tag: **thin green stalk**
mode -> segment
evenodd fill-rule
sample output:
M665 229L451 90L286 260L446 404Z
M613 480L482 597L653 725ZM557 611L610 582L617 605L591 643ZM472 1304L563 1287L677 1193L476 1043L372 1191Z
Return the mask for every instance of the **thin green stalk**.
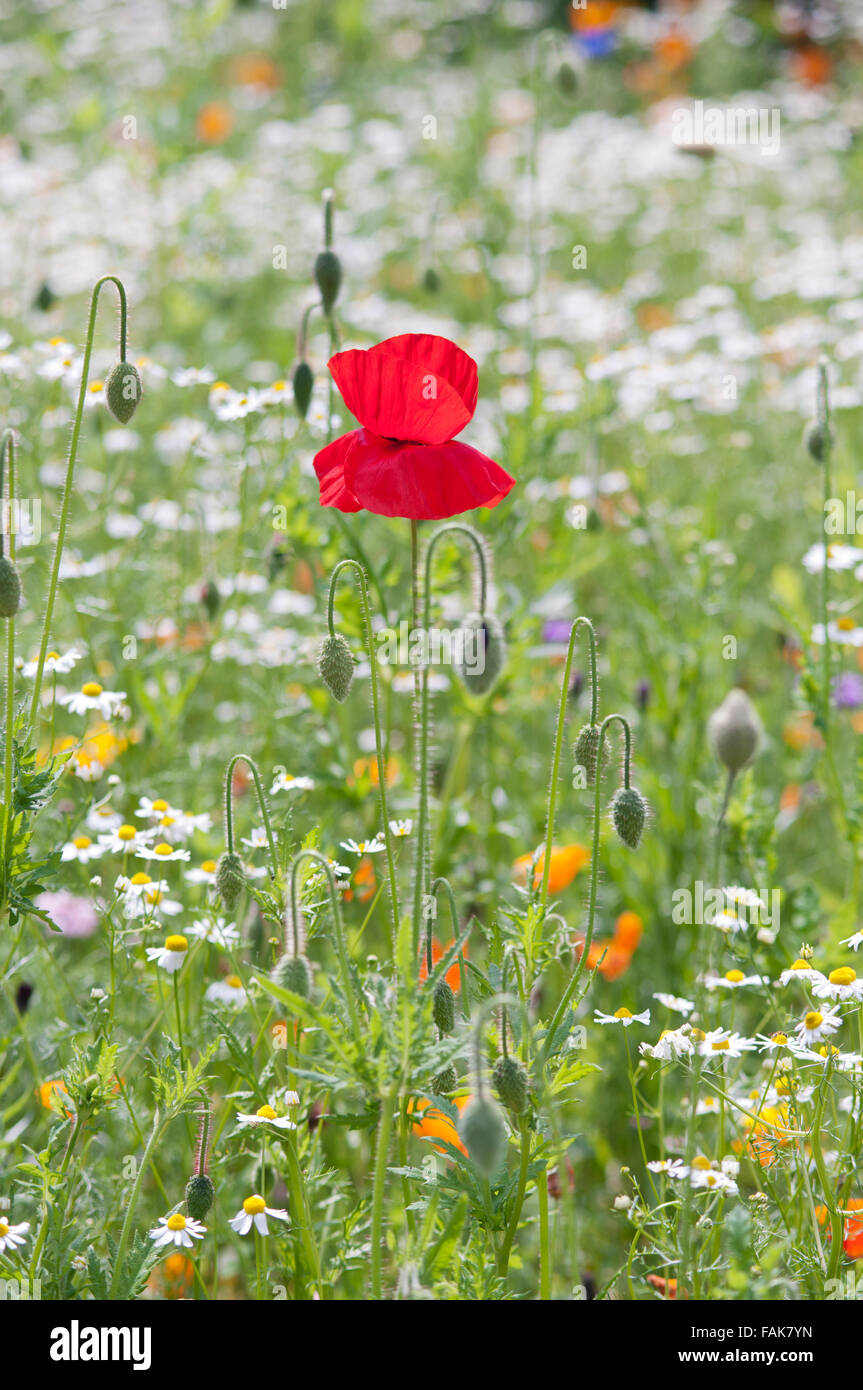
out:
M581 614L573 623L570 634L562 681L557 724L552 758L547 807L545 845L540 901L543 910L547 903L560 764L564 737L571 672L577 635L581 627L586 627L588 634L591 674L591 724L595 725L597 717L598 695L596 660L596 637L592 621ZM599 783L601 763L597 762L597 779Z
M164 1122L157 1106L154 1112L153 1125L143 1154L139 1163L129 1199L117 1249L109 1295L113 1299L121 1271L144 1175L149 1164L151 1156L159 1140Z
M120 360L126 360L127 330L127 305L125 288L120 280L112 275L105 275L98 280L92 292L79 391L72 431L56 542L50 578L29 718L29 728L34 727L40 701L43 675L59 579L59 575L72 496L74 473L81 430L88 382L99 296L104 285L110 282L117 288L120 310L119 349Z
M257 765L251 757L243 752L232 756L227 765L225 779L225 815L226 845L228 852L234 853L233 810L232 779L234 767L241 761L246 763L252 775L266 834L271 864L271 878L275 881L278 875L278 858L268 810Z
M394 953L400 918L394 844L389 815L386 779L386 762L382 736L377 661L373 638L367 576L363 566L351 557L339 562L332 572L329 589L327 618L330 636L335 636L333 609L337 580L341 571L347 567L353 568L358 576L365 641L370 670L371 693L374 723L379 796L387 861L393 928L393 949Z
M330 862L316 850L306 849L300 851L293 859L290 876L290 911L295 935L294 940L295 952L298 945L298 914L297 879L299 867L304 860L311 860L320 866L326 878L333 916L338 960L343 989L346 997L354 1039L358 1048L362 1050L364 1035L357 1010L354 985L351 975L343 921L338 892Z
M388 1153L393 1117L393 1112L398 1093L396 1089L386 1094L382 1099L378 1130L373 1187L371 1229L370 1282L372 1299L380 1300L382 1296L381 1269L381 1243L384 1195L385 1191Z
M5 730L2 838L0 842L0 852L5 867L6 853L11 815L12 799L14 734L15 635L14 616L6 619L7 633L7 657L5 703ZM15 435L10 428L4 431L0 449L0 500L2 498L5 481L8 504L9 561L14 564L15 555L13 517L15 494ZM0 534L0 557L4 554L3 534ZM8 465L4 470L4 461Z
M521 1138L521 1150L518 1180L512 1213L503 1241L498 1253L497 1268L498 1274L503 1277L507 1274L512 1246L517 1232L525 1195L531 1144L531 1134L525 1122L522 1118L519 1123Z

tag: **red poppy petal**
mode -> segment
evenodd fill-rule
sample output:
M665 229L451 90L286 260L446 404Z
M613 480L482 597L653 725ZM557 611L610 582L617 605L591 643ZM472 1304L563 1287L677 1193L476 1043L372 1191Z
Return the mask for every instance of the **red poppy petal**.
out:
M379 515L418 519L444 519L481 506L494 507L509 491L516 481L495 462L470 446L453 441L437 445L422 445L383 440L367 431L358 431L356 443L345 463L345 485L362 507Z
M320 487L320 505L325 506L332 506L344 512L355 512L361 510L361 505L345 483L345 465L355 446L361 431L355 431L338 438L316 454L313 463Z
M453 345L427 335L404 335L366 351L353 349L336 354L328 364L346 405L365 428L386 439L431 444L442 444L460 432L470 420L476 400L476 388L472 392L472 405L468 405L445 374L453 370L460 385L470 392L469 374L460 360L453 358L453 353L472 362ZM404 339L410 340L410 352L420 353L416 343L445 344L451 353L435 346L427 359L413 360L405 357ZM395 352L389 349L392 343L397 345Z
M403 334L383 341L369 351L374 352L381 350L409 361L442 378L455 390L472 417L475 410L478 396L478 374L476 362L465 352L450 340L438 335L426 334Z

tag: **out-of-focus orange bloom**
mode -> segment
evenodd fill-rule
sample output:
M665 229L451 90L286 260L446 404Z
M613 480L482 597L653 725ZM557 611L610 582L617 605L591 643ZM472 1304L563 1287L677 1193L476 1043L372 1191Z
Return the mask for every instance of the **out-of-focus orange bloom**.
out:
M82 742L71 735L55 740L52 751L54 755L73 749L72 756L68 759L67 767L70 772L88 774L93 781L100 774L99 769L106 770L129 745L139 740L141 734L135 729L124 735L117 734L104 722L87 735ZM45 761L47 755L41 754L40 761Z
M777 1160L777 1150L791 1142L791 1138L786 1132L790 1127L789 1109L786 1103L778 1107L766 1107L758 1112L759 1120L747 1119L746 1126L749 1132L746 1141L746 1146L749 1152L759 1163L762 1167L771 1167Z
M452 990L457 993L460 988L460 973L457 957L454 962L448 969L445 977ZM437 964L445 953L445 949L436 940L432 939L432 962L433 966ZM423 949L420 971L420 981L425 980L428 975L425 949ZM468 954L466 943L463 949L463 954L466 958Z
M375 788L379 785L379 776L376 756L356 760L353 765L353 777L348 777L347 782L349 786L355 786L358 781L367 778ZM396 758L391 758L385 762L385 771L387 786L391 787L398 779L399 773L399 766Z
M666 1298L673 1300L677 1298L678 1284L677 1278L666 1278L651 1274L646 1277L649 1285L656 1289Z
M587 968L591 970L599 969L604 978L611 981L620 978L630 966L632 958L632 952L616 943L613 939L593 940L588 953ZM576 942L576 948L580 954L584 944L582 940Z
M693 53L692 45L683 33L677 29L672 29L669 33L660 38L655 45L654 52L657 59L669 72L675 72L686 66L691 60Z
M250 770L245 762L237 762L234 766L231 776L231 788L232 796L239 797L246 793L251 785L252 778Z
M228 139L234 129L234 118L232 110L226 103L219 101L212 101L201 107L196 118L196 132L199 140L207 144L219 144Z
M237 56L232 62L230 71L232 80L240 85L255 87L265 91L275 91L280 84L280 73L274 62L264 53L253 52Z
M662 328L669 327L675 323L674 314L667 306L653 302L646 302L636 308L636 319L638 324L645 332L652 333Z
M377 882L374 863L370 856L365 856L360 861L352 877L351 886L347 887L343 894L345 901L352 901L355 895L360 902L368 901L376 893Z
M787 745L797 752L808 747L815 748L823 747L823 741L820 734L814 727L814 714L810 711L804 711L787 722L783 730L783 738Z
M822 48L810 45L792 51L789 61L789 72L793 79L808 86L817 86L828 82L833 74L833 63L829 54Z
M167 1299L183 1297L187 1288L191 1285L194 1275L194 1265L188 1257L178 1251L170 1255L153 1270L148 1279L148 1287L152 1293L162 1295Z
M412 1121L415 1136L422 1138L437 1139L450 1143L466 1155L467 1151L461 1140L455 1127L447 1115L437 1109L433 1101L426 1099L421 1099L412 1108ZM463 1110L471 1097L466 1095L455 1099L455 1104L459 1111ZM436 1143L432 1145L438 1152L446 1153L444 1146Z
M635 912L627 910L620 914L615 923L613 938L615 944L631 953L635 951L642 937L644 928L642 920Z
M181 636L181 648L187 652L196 652L202 650L206 645L209 639L209 630L207 625L201 622L194 621L188 623Z
M44 1108L63 1114L68 1117L72 1114L72 1110L62 1105L57 1098L61 1094L68 1095L68 1091L63 1081L58 1078L40 1084L38 1093L42 1104Z
M549 875L549 891L553 894L560 892L567 887L590 859L590 853L584 846L573 844L552 847ZM527 882L527 875L533 856L529 854L520 857L515 861L514 870L516 881L522 884ZM544 851L539 855L534 872L534 888L542 883L545 861Z
M859 1217L850 1217L845 1220L844 1228L843 1249L848 1256L853 1259L863 1258L863 1220ZM852 1198L843 1203L842 1211L863 1211L863 1198ZM823 1204L815 1207L816 1216L820 1224L825 1225L829 1219L827 1209ZM828 1227L827 1235L831 1234Z
M569 19L572 29L578 32L582 30L604 29L613 26L617 17L617 13L621 7L620 3L613 0L591 0L590 5L577 7L571 4L569 8Z

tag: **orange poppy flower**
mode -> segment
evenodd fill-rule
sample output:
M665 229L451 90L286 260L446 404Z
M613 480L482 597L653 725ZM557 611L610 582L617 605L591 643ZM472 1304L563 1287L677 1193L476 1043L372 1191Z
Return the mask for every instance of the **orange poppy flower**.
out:
M654 51L661 64L669 71L677 71L689 63L693 55L693 47L684 34L678 29L674 29L657 41Z
M789 68L792 79L808 86L819 86L829 81L833 73L833 63L831 57L824 49L813 46L807 46L796 50L790 55Z
M777 1161L778 1149L790 1143L790 1138L785 1132L790 1126L789 1110L786 1103L778 1107L766 1107L759 1112L759 1121L747 1120L748 1135L745 1146L762 1167L771 1167Z
M845 1220L844 1228L843 1249L848 1256L853 1259L863 1258L863 1220L859 1217L850 1217ZM852 1198L843 1203L843 1211L863 1211L863 1198ZM820 1224L826 1225L828 1217L827 1208L822 1204L815 1207L816 1216ZM828 1228L828 1237L830 1232Z
M178 1251L170 1255L153 1270L148 1279L148 1288L152 1293L164 1295L167 1299L184 1297L186 1289L192 1282L194 1275L194 1265L188 1257Z
M234 129L234 117L231 109L225 102L213 101L202 106L196 117L196 132L199 139L206 144L219 144L228 139Z
M265 53L253 52L236 57L231 66L231 76L233 81L241 85L259 88L263 91L275 91L280 83L279 69Z
M455 994L460 990L460 972L457 958L446 972L446 980ZM433 937L432 944L432 962L433 966L439 962L445 953L445 949ZM425 980L427 976L426 956L425 949L423 949L420 970L420 981ZM468 953L466 944L463 950L463 954L467 959Z
M552 847L549 876L549 891L553 894L559 893L569 885L580 871L590 861L590 852L584 846L573 844ZM523 884L527 882L527 874L533 855L528 854L520 857L515 861L514 868L516 881ZM534 872L534 887L541 886L544 870L545 856L544 851L539 855Z
M660 1292L666 1298L673 1300L677 1298L678 1283L677 1279L671 1278L666 1279L660 1276L650 1274L646 1277L649 1284Z
M353 777L348 777L347 782L349 786L355 786L358 781L367 778L375 788L379 785L379 777L378 766L376 757L357 759L353 765ZM399 773L399 767L396 759L391 758L385 762L385 771L387 787L391 787L398 779Z
M72 1115L72 1110L61 1105L56 1098L61 1093L68 1096L68 1091L63 1081L58 1078L44 1082L40 1085L38 1091L42 1105L47 1109L61 1113L68 1117Z
M360 902L368 901L375 893L377 889L377 880L373 861L370 856L365 856L359 863L351 880L351 886L345 889L343 894L345 901L352 901L355 895Z
M631 953L635 951L643 934L644 929L642 920L634 911L626 910L616 919L614 931L614 944Z
M437 1109L433 1101L423 1098L412 1107L412 1123L417 1137L444 1141L453 1145L466 1156L467 1152L453 1123L443 1112ZM461 1112L471 1098L466 1095L455 1099L455 1104ZM440 1144L434 1142L433 1146L438 1152L445 1153L446 1149Z
M604 978L610 981L620 978L630 966L633 953L613 940L593 940L588 954L587 968L591 970L597 969ZM583 948L583 939L575 944L580 953Z

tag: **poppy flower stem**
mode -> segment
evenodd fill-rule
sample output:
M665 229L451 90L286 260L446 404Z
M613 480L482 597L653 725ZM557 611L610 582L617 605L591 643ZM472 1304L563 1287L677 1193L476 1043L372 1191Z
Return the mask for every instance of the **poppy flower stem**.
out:
M444 877L438 877L432 882L430 891L435 896L442 887L448 900L453 930L453 941L457 941L459 936L459 917L454 894L450 882ZM458 953L458 964L463 1016L466 1022L470 1020L470 1008L464 952L463 947ZM427 936L427 971L431 976L432 968L431 941L431 920L430 918Z
M355 988L351 973L338 891L332 869L328 860L316 850L305 849L298 852L292 861L289 886L291 919L296 933L298 920L297 878L300 865L307 860L314 862L324 873L327 883L334 923L338 959L343 989L346 997L354 1038L358 1048L362 1050L363 1034L357 1009Z
M415 953L419 951L423 908L431 865L428 800L429 795L428 756L430 728L428 659L414 671L415 716L417 734L418 828L417 836L418 844L414 887L413 924ZM440 526L431 536L425 554L422 605L422 632L427 633L430 628L432 565L435 550L440 540L449 535L467 537L474 551L474 578L479 611L485 613L488 583L488 558L481 538L475 530L463 523L455 522ZM419 582L418 523L411 520L412 633L417 631L420 599Z
M370 680L378 777L378 789L386 852L393 927L393 946L394 952L399 926L399 902L393 838L389 815L386 779L386 760L383 747L377 662L372 626L367 573L362 565L354 558L346 558L336 565L330 577L327 618L330 636L335 636L334 617L334 601L338 577L345 568L352 568L357 576L363 620L363 632L370 670Z
M113 275L105 275L97 281L92 292L79 391L70 442L61 508L43 623L42 633L29 717L29 728L34 726L39 706L45 662L47 653L72 494L73 480L86 396L99 298L103 286L110 282L116 287L119 299L120 316L119 337L119 355L122 362L126 361L127 335L127 302L125 289L121 281Z
M381 1257L383 1205L386 1181L388 1151L393 1122L393 1113L398 1094L398 1087L382 1097L377 1139L373 1185L371 1228L370 1274L371 1296L378 1301L382 1298Z
M829 754L831 683L831 648L828 630L830 582L829 556L825 533L821 591L821 615L823 631L822 730L825 746ZM822 517L827 517L831 495L831 448L829 391L826 360L822 359L818 365L816 400L816 419L821 432L823 452L822 462L824 491L824 506Z
M547 904L558 784L566 720L568 696L577 635L582 627L586 628L588 636L591 683L591 725L596 725L598 708L598 692L595 630L590 619L580 614L572 624L564 667L555 740L553 747L547 809L545 847L540 902L543 912ZM597 763L597 783L601 765Z
M5 739L3 781L3 815L0 851L5 866L6 850L11 812L14 746L15 627L13 616L7 619L7 659L5 697ZM13 430L7 428L3 432L0 448L0 500L5 489L8 505L8 559L14 563L14 532L12 520L15 491L16 436ZM0 556L6 555L4 527L0 532Z
M271 877L274 882L278 875L278 858L268 810L257 765L251 757L243 752L233 756L227 765L225 779L225 821L226 847L229 853L234 853L233 808L232 780L235 766L240 762L245 762L251 772L266 834L271 864Z
M591 869L588 911L588 925L579 961L558 1005L546 1036L540 1056L540 1062L546 1060L588 960L593 937L598 881L599 839L601 816L600 804L602 780L601 775L603 749L608 728L616 721L622 725L624 732L624 787L629 788L631 771L631 728L625 717L616 712L605 717L600 726L597 750L597 768L595 784Z

